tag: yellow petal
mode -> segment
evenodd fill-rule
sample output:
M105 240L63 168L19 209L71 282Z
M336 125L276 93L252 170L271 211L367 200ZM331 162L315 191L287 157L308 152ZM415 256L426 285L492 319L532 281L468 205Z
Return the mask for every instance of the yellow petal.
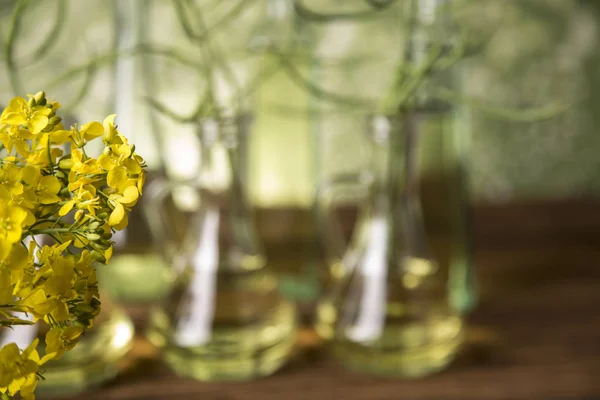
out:
M58 193L61 189L62 187L59 180L54 176L52 176L48 175L50 176L45 176L41 178L40 182L40 186L45 186L47 191L48 192L54 194Z
M122 144L118 146L112 146L114 149L115 154L127 158L131 156L132 151L132 147L127 144Z
M43 116L47 116L53 111L49 108L44 106L36 106L32 108L32 115L33 113L36 117L38 115Z
M27 216L26 212L23 208L19 207L11 207L10 214L11 212L11 221L16 224L20 224L24 221Z
M117 114L111 114L104 119L103 124L104 129L108 130L110 128L114 126L114 122L116 115Z
M14 125L21 125L25 123L26 119L24 114L19 112L11 112L6 114L2 120L2 122L7 124Z
M128 159L123 160L123 164L126 168L128 172L132 174L136 174L140 173L142 169L138 162L130 158L126 158Z
M0 305L3 305L9 303L13 300L13 290L11 278L11 275L9 271L5 269L0 269Z
M57 352L52 352L54 353L48 353L43 356L38 364L41 365L42 365L51 360L56 358Z
M61 200L59 196L55 194L47 193L41 193L39 196L39 202L44 205L54 204L60 201Z
M112 227L116 230L119 231L120 231L124 229L128 226L128 217L127 213L125 213L123 219L117 224Z
M72 132L71 130L60 130L53 132L50 134L50 138L53 143L60 144L67 142Z
M59 211L59 216L64 216L68 214L73 208L75 204L75 201L71 200L70 200L61 207Z
M107 183L110 187L114 188L118 188L119 185L123 182L127 180L127 173L124 167L116 167L112 169L108 172L107 179Z
M98 163L104 170L109 171L113 169L116 165L115 163L110 156L108 156L103 154L101 155L100 155L98 159Z
M72 146L71 149L71 160L72 158L74 164L76 165L82 163L83 163L83 154L80 150L75 147Z
M103 124L104 132L103 141L108 144L108 143L112 143L116 135L116 128L114 122L116 114L112 114L110 115L104 119Z
M0 133L0 140L6 149L9 154L12 152L13 145L13 141L9 135Z
M29 119L28 126L30 130L33 134L36 134L42 131L48 125L48 121L49 121L48 117L44 115L35 115L30 120Z
M22 229L19 225L18 227L14 227L6 232L6 240L11 243L16 243L21 240L22 230Z
M128 186L124 191L123 196L116 200L123 204L131 207L132 206L137 202L139 195L139 194L138 190L136 186Z
M45 303L46 299L46 294L42 288L36 288L27 295L25 299L19 301L18 304L25 306L33 312L40 304ZM44 311L46 310L41 310Z
M146 177L144 172L143 170L140 174L140 177L138 178L137 185L140 195L143 194L143 189L145 182Z
M28 166L23 167L21 171L21 179L29 185L31 186L35 186L40 182L41 176L39 169L34 167L30 165L26 165Z
M105 252L104 256L106 260L106 264L108 264L112 256L113 252L113 246L110 246Z
M12 196L10 191L5 187L0 185L0 199L5 201L7 202L11 200Z
M20 269L24 268L27 264L28 260L28 252L26 248L20 245L16 245L12 247L9 258L9 268L14 270L16 269Z
M17 140L14 142L14 146L19 154L23 157L29 157L29 156L31 152L29 145L26 141L21 140Z
M117 202L113 202L115 207L109 218L108 223L111 227L117 225L122 222L126 215L124 207L121 203Z
M0 262L4 261L9 255L13 246L13 243L11 243L5 240L0 240Z
M91 123L84 124L81 128L81 132L86 140L91 140L102 135L103 135L104 131L103 125L101 123L97 122L89 122Z
M22 224L24 226L29 226L33 225L36 221L36 217L35 216L30 210L26 210L26 216Z
M64 303L57 300L55 303L54 307L50 314L59 322L65 321L69 318L69 314L67 304Z
M17 111L21 111L27 107L27 102L24 98L20 97L16 97L12 99L11 100L7 108L9 110L13 111L13 112Z

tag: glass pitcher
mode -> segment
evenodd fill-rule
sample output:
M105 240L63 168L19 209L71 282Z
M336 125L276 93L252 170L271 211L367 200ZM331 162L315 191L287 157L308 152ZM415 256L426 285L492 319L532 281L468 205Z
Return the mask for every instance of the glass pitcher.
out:
M364 204L359 214L350 244L344 247L339 222L332 212L333 205L355 192L357 178L353 176L342 176L323 183L319 189L319 212L333 280L318 305L315 328L319 336L329 340L333 355L346 367L374 374L404 377L423 376L443 368L453 359L463 340L463 322L459 312L451 304L449 292L449 274L434 255L426 234L419 195L418 159L421 132L419 125L422 114L417 111L408 111L401 115L370 117L368 130L373 149L373 167L369 172L362 171L358 179L366 192Z
M194 211L190 213L183 236L176 231L182 225L162 211L166 200L172 197L175 186L164 181L156 181L146 190L150 198L146 211L156 243L161 247L173 272L174 280L166 299L151 314L148 335L150 341L161 348L164 360L178 374L200 380L245 380L271 374L285 363L295 342L297 319L295 306L279 294L277 277L270 268L258 242L251 211L246 198L244 177L245 153L251 118L246 115L199 121L199 138L201 142L201 166L197 182L192 183L200 201Z

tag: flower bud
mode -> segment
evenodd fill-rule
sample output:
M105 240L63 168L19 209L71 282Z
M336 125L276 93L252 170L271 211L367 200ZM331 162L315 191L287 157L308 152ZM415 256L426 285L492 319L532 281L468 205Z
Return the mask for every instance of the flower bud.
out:
M76 305L76 310L87 313L90 313L94 312L94 308L91 306L87 304L83 303Z
M89 304L95 309L98 309L100 307L101 303L102 302L98 299L94 297L93 297L90 302Z
M36 104L41 105L45 105L46 103L45 95L46 96L44 91L40 91L33 96L35 97L33 97ZM42 104L42 101L44 101L44 103Z
M70 170L73 166L73 162L71 158L64 158L59 161L59 168L64 169Z
M28 103L28 107L32 108L33 107L36 105L35 102L34 98L29 98Z
M104 253L104 252L108 247L107 245L101 242L95 241L91 241L90 244L93 249L100 252ZM100 236L99 234L98 236Z
M62 118L58 116L52 116L49 120L48 124L54 126L61 122L62 120Z
M87 282L84 280L78 280L74 283L73 288L76 292L80 294L84 294L87 289Z
M96 250L93 250L91 253L92 259L97 262L104 263L106 262L106 259L103 254Z
M87 235L86 233L86 238L91 241L96 241L102 238L101 237L99 234L93 233L88 233Z
M106 212L105 212L98 214L97 217L102 220L107 218L108 217L108 213Z
M85 214L84 210L81 209L76 212L74 217L75 219L75 221L79 222L84 218ZM79 206L79 205L80 204L76 205Z
M95 222L90 223L89 228L90 231L94 231L98 229L100 227L100 223L97 221L93 221Z

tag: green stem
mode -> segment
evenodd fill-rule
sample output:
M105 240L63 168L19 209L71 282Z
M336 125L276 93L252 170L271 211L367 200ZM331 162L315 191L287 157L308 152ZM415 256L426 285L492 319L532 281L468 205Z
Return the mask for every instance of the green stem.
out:
M290 62L286 56L271 49L270 53L277 57L281 66L283 67L294 84L303 89L307 90L312 95L316 97L332 101L332 102L348 106L365 107L373 103L367 99L344 95L331 91L329 91L315 84L304 77L302 75L294 65Z
M204 115L208 115L215 110L210 107L213 105L210 99L210 88L207 88L207 92L203 99L199 103L195 110L191 114L186 116L180 115L154 99L149 97L145 99L153 109L154 108L159 112L176 121L182 123L190 123L196 121ZM240 96L242 100L253 94L260 86L263 83L273 76L275 72L279 70L279 65L276 65L264 70L259 74L249 83L244 91Z
M214 68L212 67L209 53L203 44L202 46L203 40L197 40L193 28L188 19L189 13L186 13L183 0L174 0L174 6L179 23L188 39L193 43L200 46L200 54L202 55L202 59L210 66L203 71L199 71L203 75L207 85L207 94L204 100L199 103L198 110L204 107L203 106L204 101L209 101L213 107L215 107L214 100Z
M204 42L206 47L207 58L213 61L215 66L220 67L223 71L225 79L231 86L237 101L238 108L242 106L241 93L241 86L231 67L223 56L221 51L215 47L209 37L204 41L199 41L194 35L193 40L200 45ZM204 32L208 32L208 28L203 13L197 5L193 1L186 0L193 11L197 23ZM212 68L211 69L212 78L214 78L214 72ZM211 95L214 96L214 90L211 90Z
M393 4L396 0L377 1L371 0L364 0L373 8L368 10L343 13L322 13L316 12L307 7L300 1L295 1L294 6L297 14L302 18L309 21L321 23L327 23L337 21L353 21L371 18L379 16L381 11Z
M93 82L93 79L95 71L95 64L90 64L88 69L85 71L86 73L84 81L81 86L79 90L71 101L71 103L63 107L65 114L70 114L73 110L85 97L88 92L88 90Z
M423 65L418 69L412 78L399 88L399 92L400 94L396 101L396 106L401 109L406 103L410 97L430 74L433 71L435 63L440 59L442 52L442 47L436 44L432 49Z
M17 71L18 70L14 59L14 50L16 39L19 33L21 25L21 16L28 4L29 0L18 0L13 11L8 31L8 36L5 43L4 50L5 60L8 72L10 85L14 95L24 94L23 86Z
M123 57L134 56L138 54L153 54L163 56L174 60L184 65L200 69L207 69L196 62L186 58L174 50L169 48L155 48L151 47L146 44L142 44L123 51L112 50L95 57L80 65L78 65L66 71L53 80L47 83L46 88L53 89L59 87L80 74L90 70L90 68L99 67L102 65L114 63L118 58Z
M200 42L209 39L211 33L223 25L231 21L238 16L248 7L258 0L239 0L237 4L233 7L219 20L209 27L205 27L201 33L195 35L195 41Z
M578 102L576 101L569 103L560 103L525 109L514 109L486 104L479 99L465 95L461 95L447 88L440 87L435 89L438 97L449 102L456 103L463 103L486 114L491 117L503 120L522 122L535 122L550 119L566 111Z
M32 64L38 62L52 50L53 45L66 25L65 18L67 7L65 0L56 0L56 13L54 19L54 23L50 31L41 44L35 49L31 55L25 57L25 60L19 63L21 68Z
M54 222L56 220L46 219L38 218L35 223L30 226L29 229L34 228L36 226L41 224L50 222Z
M63 242L61 240L57 240L53 235L56 234L60 235L62 233L70 233L74 235L78 235L82 234L78 230L69 228L51 228L47 229L29 229L23 232L22 239L27 237L36 235L45 234L49 235L59 242Z

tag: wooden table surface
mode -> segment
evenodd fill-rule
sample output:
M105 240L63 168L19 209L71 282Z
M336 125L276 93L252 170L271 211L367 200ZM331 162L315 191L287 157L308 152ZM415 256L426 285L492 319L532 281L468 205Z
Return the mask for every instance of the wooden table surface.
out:
M178 379L157 361L155 351L142 337L138 338L123 370L116 380L99 389L80 396L76 400L137 399L154 400L171 399L258 400L279 399L294 400L309 399L382 400L391 399L428 400L599 400L600 393L600 202L569 201L564 203L524 204L505 206L482 206L475 209L476 233L476 263L481 283L481 299L479 307L469 318L470 324L468 342L461 355L451 367L440 374L423 379L411 381L375 378L358 375L341 369L320 350L318 341L309 330L301 332L301 346L297 357L283 370L271 377L243 384L211 384Z

